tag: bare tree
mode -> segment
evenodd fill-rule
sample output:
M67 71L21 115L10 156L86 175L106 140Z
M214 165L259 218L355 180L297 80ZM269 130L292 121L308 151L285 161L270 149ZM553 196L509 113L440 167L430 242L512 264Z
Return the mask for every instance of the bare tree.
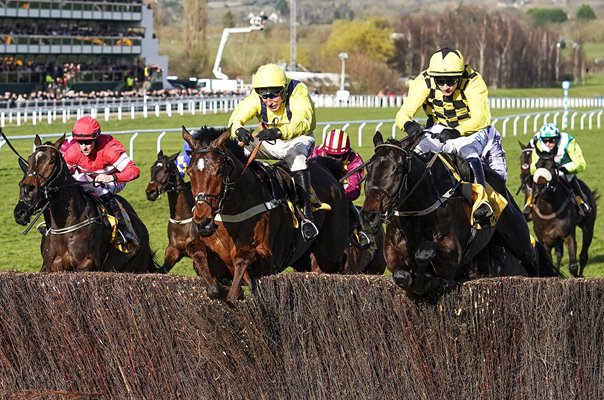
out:
M184 0L183 5L183 27L182 36L184 48L184 60L181 60L182 65L189 75L194 76L200 74L207 65L207 48L206 35L207 17L208 13L207 8L207 0Z

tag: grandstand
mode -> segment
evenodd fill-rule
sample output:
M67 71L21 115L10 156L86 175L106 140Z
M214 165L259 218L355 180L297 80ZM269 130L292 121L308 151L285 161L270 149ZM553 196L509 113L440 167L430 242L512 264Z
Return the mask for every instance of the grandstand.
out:
M0 93L8 92L25 94L37 91L43 91L59 97L67 92L87 92L107 90L129 91L161 89L166 82L168 62L167 57L159 55L159 44L153 32L153 10L140 0L109 0L101 1L79 0L0 0Z

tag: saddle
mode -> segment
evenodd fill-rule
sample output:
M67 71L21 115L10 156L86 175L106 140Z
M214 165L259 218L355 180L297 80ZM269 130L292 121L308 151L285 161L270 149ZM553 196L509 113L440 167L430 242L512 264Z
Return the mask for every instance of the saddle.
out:
M490 226L495 226L501 214L507 205L508 202L504 196L496 191L487 180L487 185L486 189L479 185L472 183L474 180L469 164L462 158L454 154L446 153L439 153L439 158L445 167L450 171L453 182L459 182L461 185L461 192L464 197L472 206L472 211L470 214L470 223L478 229L483 227L479 224L475 224L473 218L473 214L477 207L486 199L493 210L493 214L490 222ZM485 166L485 175L489 176L487 172L488 167Z
M250 165L250 168L256 175L262 184L268 185L274 199L280 201L286 202L293 216L293 226L298 228L298 222L301 218L303 214L301 209L302 205L297 204L297 193L293 177L286 162L281 160L271 164L261 161L254 160ZM314 211L321 210L331 210L329 204L320 202L313 188L311 188L311 203Z

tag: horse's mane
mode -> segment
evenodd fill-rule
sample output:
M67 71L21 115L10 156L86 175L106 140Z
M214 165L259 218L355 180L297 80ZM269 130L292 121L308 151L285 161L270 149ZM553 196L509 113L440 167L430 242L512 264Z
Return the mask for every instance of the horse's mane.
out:
M325 157L319 156L321 157L314 157L308 160L309 163L314 163L319 164L326 168L333 174L336 179L339 179L345 175L345 172L341 164L337 161L330 157Z
M205 125L202 126L192 135L194 139L198 141L202 147L210 147L210 143L216 139L223 134L227 130L231 129L227 127L216 128ZM247 159L245 155L243 147L240 147L237 140L230 138L224 142L224 146L240 160L244 163Z

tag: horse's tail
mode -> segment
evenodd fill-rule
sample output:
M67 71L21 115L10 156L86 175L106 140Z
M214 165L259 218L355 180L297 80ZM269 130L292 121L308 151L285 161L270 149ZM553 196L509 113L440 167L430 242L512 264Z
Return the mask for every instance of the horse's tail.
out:
M536 241L535 244L535 248L537 255L538 259L539 271L539 277L554 277L565 278L566 276L561 271L556 268L550 258L550 257L545 248L540 242Z
M164 274L168 272L164 269L162 265L160 265L158 260L157 259L157 250L152 250L149 259L149 263L147 268L147 272L152 273L160 273Z
M318 156L319 157L314 157L308 160L308 162L318 164L324 167L331 172L334 177L338 180L344 176L345 172L343 168L340 163L332 158L328 157Z

